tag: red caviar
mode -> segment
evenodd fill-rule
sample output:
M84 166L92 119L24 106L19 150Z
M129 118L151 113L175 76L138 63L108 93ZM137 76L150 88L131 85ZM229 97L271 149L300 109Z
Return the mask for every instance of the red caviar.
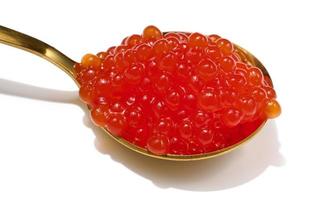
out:
M96 125L106 128L112 134L128 141L157 155L172 154L185 155L205 153L221 149L239 142L247 137L267 119L277 117L281 111L279 103L275 100L276 94L268 77L258 68L249 64L243 54L236 50L233 43L217 35L205 35L198 33L179 33L173 32L164 34L157 28L153 26L147 26L141 35L135 34L125 38L121 45L96 54L86 54L82 59L81 63L75 64L76 78L80 85L80 99L91 106L91 117Z

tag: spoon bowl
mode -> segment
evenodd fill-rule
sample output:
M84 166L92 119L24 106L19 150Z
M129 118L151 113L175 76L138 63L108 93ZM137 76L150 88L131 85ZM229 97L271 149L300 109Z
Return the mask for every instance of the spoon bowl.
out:
M0 43L6 44L32 53L41 57L47 60L55 65L61 69L69 75L76 83L79 87L79 83L76 81L75 76L74 65L77 63L53 47L37 39L14 30L1 26L0 27ZM178 161L188 161L201 160L210 158L222 155L238 148L244 144L256 135L265 124L267 120L266 120L261 123L259 127L255 130L247 137L237 143L219 150L207 153L190 155L176 155L172 154L160 155L156 155L151 153L147 150L139 147L127 141L122 138L115 136L108 131L104 128L101 129L112 138L124 146L134 151L143 155L160 159ZM260 68L264 75L268 77L271 80L270 76L267 70L259 60L252 54L243 48L234 43L235 48L242 60L242 61L257 67ZM167 32L164 32L165 35Z

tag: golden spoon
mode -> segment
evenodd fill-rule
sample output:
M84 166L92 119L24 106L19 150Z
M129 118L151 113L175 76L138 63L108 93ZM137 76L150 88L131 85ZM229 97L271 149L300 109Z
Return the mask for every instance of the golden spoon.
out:
M0 26L0 43L6 44L32 53L41 57L56 65L65 72L79 85L75 78L74 65L77 63L53 47L41 41L30 36L24 34L2 26ZM264 126L267 120L265 120L251 135L239 142L235 144L219 150L207 153L202 154L190 155L175 155L171 154L161 155L156 155L151 153L145 149L139 147L130 143L119 137L117 137L111 134L104 128L101 129L106 133L118 142L128 148L134 151L150 157L152 157L166 160L183 161L187 161L200 160L215 157L231 151L237 148L249 140L258 133L260 129ZM258 67L261 69L265 76L267 76L271 79L269 73L259 60L253 55L241 47L234 44L239 55L241 56L243 61Z

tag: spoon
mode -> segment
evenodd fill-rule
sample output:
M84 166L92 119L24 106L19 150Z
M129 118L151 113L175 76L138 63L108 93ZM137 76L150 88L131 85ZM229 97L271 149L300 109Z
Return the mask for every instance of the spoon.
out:
M12 46L30 52L43 58L47 60L55 65L68 74L76 83L79 87L79 83L76 81L75 76L74 65L77 63L53 47L37 39L27 35L0 25L0 43ZM153 154L146 150L128 142L121 138L109 133L105 128L102 128L103 131L115 140L124 146L134 151L143 155L160 159L178 161L187 161L200 160L204 159L211 158L222 155L233 150L234 150L244 144L256 135L265 124L267 120L266 120L261 123L261 125L247 137L239 142L235 144L216 151L211 152L202 154L190 155L175 155L171 154L161 155L157 155ZM246 50L238 45L234 44L236 49L241 56L243 61L248 63L261 69L264 75L264 76L268 76L271 80L269 73L260 61L256 57Z

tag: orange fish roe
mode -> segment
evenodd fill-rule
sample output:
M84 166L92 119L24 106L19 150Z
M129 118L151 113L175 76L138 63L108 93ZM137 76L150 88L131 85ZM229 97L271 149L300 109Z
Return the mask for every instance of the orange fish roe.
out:
M277 117L281 111L280 105L276 100L276 95L269 78L264 76L260 69L242 61L241 57L235 49L233 43L217 35L205 35L198 33L180 33L172 32L164 34L157 28L153 26L147 26L141 35L134 34L124 39L121 45L109 49L96 55L86 54L82 59L81 63L75 64L76 78L80 85L79 93L82 101L90 105L92 119L96 125L106 128L110 133L126 140L157 155L172 154L182 155L201 154L221 149L237 143L247 137L267 119Z

